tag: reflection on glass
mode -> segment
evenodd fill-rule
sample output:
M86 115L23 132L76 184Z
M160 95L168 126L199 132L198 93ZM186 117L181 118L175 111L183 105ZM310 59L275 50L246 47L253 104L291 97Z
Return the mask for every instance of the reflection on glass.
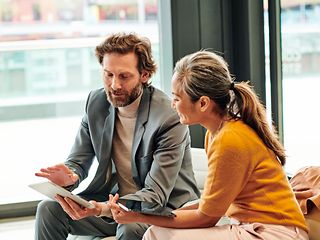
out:
M286 169L293 173L301 167L309 165L319 165L318 149L320 145L320 126L318 123L319 113L317 99L318 99L320 84L320 67L319 69L320 55L320 0L281 0L281 7L282 55L283 72L284 124L284 143L287 150L288 158Z
M121 31L126 32L135 32L151 39L155 61L159 64L159 52L157 14L157 0L119 0L115 1L81 0L45 0L0 0L0 130L1 162L5 170L0 176L0 183L8 182L0 192L0 204L40 199L42 197L27 187L28 182L39 181L33 174L41 167L48 166L65 160L71 147L83 113L86 97L90 90L102 86L100 67L94 55L94 47L102 41L109 33ZM160 87L159 70L152 80L154 86Z
M22 1L18 0L0 0L0 12L1 36L2 41L45 39L76 38L81 37L90 37L105 36L106 32L110 32L109 28L123 31L124 29L119 28L119 23L126 29L137 31L134 24L143 23L144 28L149 24L153 25L157 20L157 0L110 0L106 1L96 0L45 0L26 0ZM114 27L113 23L117 24Z

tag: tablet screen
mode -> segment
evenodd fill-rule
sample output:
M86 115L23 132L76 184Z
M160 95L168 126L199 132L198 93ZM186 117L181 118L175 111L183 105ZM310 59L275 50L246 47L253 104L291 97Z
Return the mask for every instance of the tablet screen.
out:
M87 208L94 208L94 205L77 195L72 194L71 192L56 184L52 182L43 182L39 183L31 184L28 186L35 190L52 199L55 200L55 197L57 194L63 197L67 197L78 203L80 205Z

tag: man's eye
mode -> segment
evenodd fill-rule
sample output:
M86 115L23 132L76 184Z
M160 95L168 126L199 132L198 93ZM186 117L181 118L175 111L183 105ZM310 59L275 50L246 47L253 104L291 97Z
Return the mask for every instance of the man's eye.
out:
M108 77L113 77L113 74L109 73L105 73L104 75Z
M130 76L126 75L120 75L120 78L122 79L126 79Z

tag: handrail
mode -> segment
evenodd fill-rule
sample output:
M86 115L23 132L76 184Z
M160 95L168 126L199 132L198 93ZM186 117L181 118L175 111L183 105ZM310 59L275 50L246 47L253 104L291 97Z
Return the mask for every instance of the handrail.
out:
M95 46L101 42L103 38L71 38L69 39L61 39L39 40L18 41L0 42L0 52L14 51L31 50L50 49L73 48L90 47Z

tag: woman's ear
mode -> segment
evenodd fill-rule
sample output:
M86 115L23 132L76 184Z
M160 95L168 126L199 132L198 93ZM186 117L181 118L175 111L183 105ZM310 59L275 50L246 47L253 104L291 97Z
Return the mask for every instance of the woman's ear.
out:
M143 83L147 83L150 78L150 76L148 72L144 71L143 71L141 75L141 82Z
M205 112L209 107L211 102L211 99L209 97L205 96L201 96L199 100L200 106L200 110L201 112Z

